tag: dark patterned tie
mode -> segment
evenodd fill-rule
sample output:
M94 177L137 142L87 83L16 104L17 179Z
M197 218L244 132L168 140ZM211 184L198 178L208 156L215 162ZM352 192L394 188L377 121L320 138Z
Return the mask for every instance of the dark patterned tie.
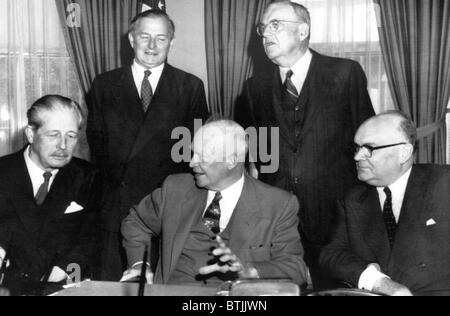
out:
M52 177L52 173L48 172L46 172L43 174L44 180L44 182L40 187L35 197L36 203L39 206L41 206L44 202L48 193L48 189L50 178Z
M213 200L209 206L208 207L203 217L203 221L206 227L207 227L215 234L219 234L220 232L220 215L221 217L220 203L219 203L222 198L221 192L217 192Z
M146 69L144 78L142 82L141 91L141 95L142 105L144 113L146 113L151 103L153 95L153 91L151 85L149 81L149 78L151 74L151 70L147 70Z
M284 84L285 92L285 99L286 103L287 103L293 107L297 102L299 95L297 90L293 82L292 81L292 77L294 74L292 70L289 70L286 75L286 79Z
M383 216L386 228L388 235L389 242L392 249L395 240L395 236L397 228L397 225L395 217L393 212L392 205L392 195L391 190L387 187L383 189L386 195L386 198L383 209Z

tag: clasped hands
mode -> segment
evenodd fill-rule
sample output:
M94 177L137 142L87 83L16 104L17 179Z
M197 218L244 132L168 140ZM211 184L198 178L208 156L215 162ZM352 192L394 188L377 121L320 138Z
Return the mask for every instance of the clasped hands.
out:
M254 278L252 279L259 278L258 271L252 266L248 264L246 265L240 260L224 242L222 238L217 234L216 239L218 246L212 253L219 261L214 264L200 268L198 272L202 275L208 275L216 272L223 273L233 272L238 274L239 278L249 279ZM133 266L124 272L121 282L126 282L139 277L141 275L142 263L137 263ZM146 274L147 284L153 284L153 278L154 276L149 266L146 267Z

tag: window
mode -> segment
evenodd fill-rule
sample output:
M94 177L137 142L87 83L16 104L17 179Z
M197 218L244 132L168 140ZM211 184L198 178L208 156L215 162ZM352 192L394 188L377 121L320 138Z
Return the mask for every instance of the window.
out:
M54 0L0 0L0 58L0 157L18 150L24 146L23 129L27 122L26 117L26 111L33 102L42 96L48 94L61 94L82 103L83 99L75 70L67 51L56 7Z
M379 39L375 9L373 1L369 0L335 0L331 1L323 0L303 0L298 2L304 4L310 11L312 20L311 31L311 47L321 53L328 55L356 60L362 65L368 79L368 89L376 112L379 113L394 108L383 60Z

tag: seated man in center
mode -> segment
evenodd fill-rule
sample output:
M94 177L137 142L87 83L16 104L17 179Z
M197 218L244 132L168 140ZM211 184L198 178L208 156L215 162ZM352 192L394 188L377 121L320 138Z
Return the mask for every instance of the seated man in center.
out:
M129 268L124 274L124 281L141 274L142 262L146 247L151 247L151 237L158 237L160 241L160 257L154 273L147 268L147 283L182 285L191 284L199 285L216 286L225 281L231 281L242 278L289 279L303 286L306 282L306 266L303 260L303 249L298 231L298 202L296 197L284 191L264 184L246 175L244 163L248 148L245 130L233 121L221 120L204 125L195 135L192 146L193 156L190 166L193 170L194 175L184 174L169 176L161 188L156 190L137 206L131 209L129 216L123 221L122 230Z

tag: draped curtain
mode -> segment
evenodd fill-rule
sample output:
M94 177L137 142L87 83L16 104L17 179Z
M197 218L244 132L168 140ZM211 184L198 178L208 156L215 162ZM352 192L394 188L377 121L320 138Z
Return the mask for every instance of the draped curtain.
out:
M380 25L379 30L383 53L396 107L410 115L419 128L420 139L418 149L417 158L418 162L444 164L446 160L446 110L450 97L450 0L376 0L379 10Z
M311 33L311 48L316 50L320 53L332 56L352 59L359 62L365 71L368 81L368 90L371 97L374 108L377 113L383 112L394 108L393 102L391 96L383 60L378 33L375 7L372 0L295 0L295 2L305 5L310 11L312 20Z
M268 0L205 0L206 47L209 91L209 104L213 114L232 118L234 114L234 103L241 92L245 81L252 73L254 62L252 54L258 51L253 48L260 42L257 38L255 27L259 20L265 8L272 1Z
M86 94L89 90L93 79L99 74L119 67L125 64L131 64L132 58L132 51L129 45L127 36L129 24L132 18L140 11L141 5L138 0L55 0L69 51L74 61L82 88Z
M0 144L0 156L6 155L19 150L26 144L23 134L23 129L27 123L26 112L33 102L47 94L60 94L71 98L79 102L83 99L75 72L66 48L55 5L54 0L0 0ZM85 156L82 150L77 155L81 157Z

